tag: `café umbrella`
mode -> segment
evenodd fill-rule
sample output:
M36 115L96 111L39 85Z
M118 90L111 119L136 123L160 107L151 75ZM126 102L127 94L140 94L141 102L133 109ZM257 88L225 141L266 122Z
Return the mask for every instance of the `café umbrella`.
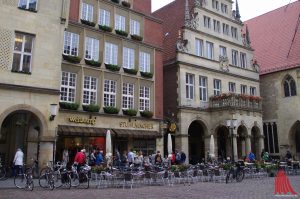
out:
M107 130L106 135L106 157L107 161L109 161L112 154L112 149L111 138L111 134L110 130Z
M172 157L172 140L170 132L168 135L168 143L167 147L168 151L168 157Z
M213 159L215 157L214 150L215 152L215 148L214 137L215 136L211 135L210 142L210 155Z

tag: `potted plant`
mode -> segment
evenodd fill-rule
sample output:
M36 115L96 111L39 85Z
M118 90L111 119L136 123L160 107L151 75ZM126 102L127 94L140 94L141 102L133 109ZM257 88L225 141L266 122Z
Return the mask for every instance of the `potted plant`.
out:
M130 37L131 35L131 39L139 41L142 41L143 39L143 37L135 34L131 34Z
M100 108L100 106L93 104L89 104L91 105L82 105L83 110L89 112L99 112Z
M81 19L81 23L92 27L95 27L96 24L93 22L87 20Z
M128 36L128 33L126 31L120 30L115 30L116 34L126 37Z
M140 114L142 117L151 118L153 117L153 112L145 110L146 111L141 111Z
M130 8L131 4L127 1L122 1L122 5L125 7L126 7Z
M62 57L63 55L63 59L69 62L76 64L80 63L81 60L82 59L77 56L75 56L67 55L63 54Z
M123 68L124 72L129 74L136 75L137 74L137 70L135 69L133 69Z
M61 102L59 102L60 108L63 109L74 110L78 110L79 106L79 104L75 103Z
M278 169L277 165L274 164L266 166L267 174L268 172L269 177L275 177L276 175L277 169Z
M112 32L112 27L104 25L99 25L99 29L100 29L107 32Z
M118 114L119 113L119 109L115 107L111 106L105 106L107 107L103 107L104 112L108 114Z
M88 65L96 67L100 67L101 66L101 62L96 61L92 60L89 60L85 59L85 63Z
M137 112L136 110L132 109L122 109L123 114L125 115L132 116L136 116Z
M106 69L111 70L109 71L114 71L115 72L120 70L120 67L117 65L109 64L105 64Z
M153 77L153 73L148 72L144 72L140 71L141 76L145 78L152 78Z

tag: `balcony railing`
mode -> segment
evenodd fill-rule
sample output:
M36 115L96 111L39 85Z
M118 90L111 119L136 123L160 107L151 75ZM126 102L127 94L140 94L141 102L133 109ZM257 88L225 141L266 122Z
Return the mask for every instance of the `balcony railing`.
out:
M251 96L240 94L229 93L227 94L223 94L218 96L214 96L210 97L210 102L209 106L211 110L218 109L237 109L250 111L261 112L262 110L262 100L260 97L256 96Z

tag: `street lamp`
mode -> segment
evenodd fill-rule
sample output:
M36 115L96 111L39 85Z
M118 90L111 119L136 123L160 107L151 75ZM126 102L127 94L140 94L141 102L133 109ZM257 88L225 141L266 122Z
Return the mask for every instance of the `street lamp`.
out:
M55 104L50 104L50 115L49 120L52 121L53 121L55 117L57 114L57 106L59 105Z
M233 145L234 145L233 139L234 135L233 130L236 128L237 124L237 119L228 119L230 120L226 120L226 126L229 128L230 132L231 141L232 155L232 160L233 164L235 162L234 157L234 149Z

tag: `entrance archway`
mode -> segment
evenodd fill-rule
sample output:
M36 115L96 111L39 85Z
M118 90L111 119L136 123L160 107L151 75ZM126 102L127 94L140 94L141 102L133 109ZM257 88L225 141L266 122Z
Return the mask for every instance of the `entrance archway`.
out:
M247 157L246 150L246 142L247 128L244 126L239 126L237 130L237 136L238 134L237 141L237 147L238 157L239 159L243 159L246 155Z
M256 159L260 159L260 155L261 151L259 151L260 149L259 145L259 141L260 137L259 139L260 132L259 128L254 126L251 130L251 149L252 151L255 155Z
M20 111L15 111L9 114L3 121L1 125L0 138L0 154L2 163L4 163L8 166L13 162L14 156L17 148L21 148L24 153L24 162L27 164L31 164L33 159L38 160L39 154L39 139L42 126L41 122L37 116L31 112L26 110L18 110Z
M300 121L296 121L292 127L289 136L289 142L290 150L293 156L295 156L296 159L300 159Z
M188 131L189 139L188 137L189 145L189 160L190 164L196 164L202 162L205 158L205 141L204 143L205 128L204 124L200 121L195 121L190 124Z
M227 157L231 156L231 143L229 137L229 131L227 127L225 126L220 126L217 130L217 143L218 155L218 159L219 161L223 161L226 160Z

